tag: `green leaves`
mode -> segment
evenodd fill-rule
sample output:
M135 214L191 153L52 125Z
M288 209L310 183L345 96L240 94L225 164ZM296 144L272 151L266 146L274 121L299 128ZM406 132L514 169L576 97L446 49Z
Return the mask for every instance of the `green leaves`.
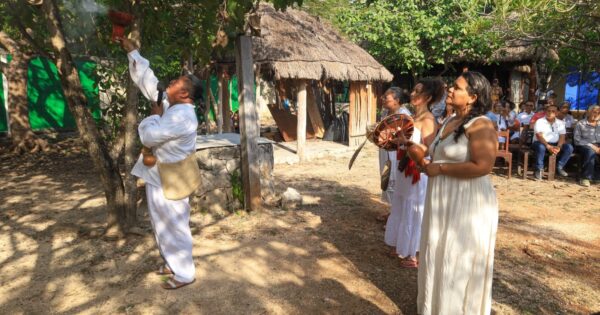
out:
M491 24L484 23L487 18L484 13L486 1L450 0L426 1L411 0L407 1L393 0L380 0L368 4L364 2L355 2L341 11L336 20L337 25L356 42L361 44L384 65L398 69L404 73L412 72L418 74L438 64L442 64L458 56L468 55L474 58L483 59L491 55L492 49L497 46L497 37L491 31Z

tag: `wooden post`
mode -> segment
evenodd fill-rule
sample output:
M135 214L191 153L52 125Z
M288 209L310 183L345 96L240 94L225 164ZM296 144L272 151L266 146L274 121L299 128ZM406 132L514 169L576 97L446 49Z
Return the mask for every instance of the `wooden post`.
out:
M307 98L306 81L300 80L298 84L297 101L297 156L299 157L299 161L302 162L305 160L305 146L306 138L307 116Z
M258 119L257 109L255 105L254 84L254 75L252 53L252 42L250 36L239 36L236 40L236 63L238 79L240 134L241 134L241 158L242 180L244 191L244 205L246 210L258 210L261 206L261 195L258 140L259 136Z
M230 92L229 87L230 79L228 71L226 67L222 67L219 76L219 101L221 106L222 120L222 127L224 132L232 132L231 112L230 101Z
M223 130L223 120L222 99L222 82L220 78L218 78L218 86L217 97L219 98L218 103L216 102L214 103L214 107L216 118L217 128L217 132L218 134L222 134ZM210 83L210 74L208 78L208 79Z

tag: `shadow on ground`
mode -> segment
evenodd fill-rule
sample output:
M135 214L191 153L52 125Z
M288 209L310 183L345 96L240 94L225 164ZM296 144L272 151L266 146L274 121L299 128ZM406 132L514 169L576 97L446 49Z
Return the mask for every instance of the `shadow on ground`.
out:
M146 216L141 216L142 227L149 233L144 236L132 236L113 242L94 236L92 232L104 224L105 206L101 187L87 157L78 153L71 158L51 154L25 158L2 157L0 185L0 313L52 313L59 314L104 313L160 314L175 313L192 314L271 313L416 314L417 269L401 269L396 260L388 257L383 242L382 224L375 221L376 216L387 210L378 200L377 189L364 189L376 184L376 178L365 178L360 175L371 170L372 159L358 161L358 174L322 175L318 169L326 167L338 168L342 174L346 161L324 161L318 166L302 166L301 174L281 175L277 179L278 192L290 186L319 201L295 211L272 209L248 215L241 213L219 218L200 213L193 213L194 253L197 270L197 282L173 293L159 288L161 278L151 273L161 263ZM575 308L543 280L546 269L525 273L523 253L507 246L498 248L494 286L495 307L502 306L518 313L583 312L583 308ZM569 243L570 239L562 233L511 218L510 213L502 213L499 228L506 233L543 236L550 244ZM598 289L597 276L581 273L579 265L599 262L596 257L575 256L562 271L568 276ZM584 242L576 246L594 246Z

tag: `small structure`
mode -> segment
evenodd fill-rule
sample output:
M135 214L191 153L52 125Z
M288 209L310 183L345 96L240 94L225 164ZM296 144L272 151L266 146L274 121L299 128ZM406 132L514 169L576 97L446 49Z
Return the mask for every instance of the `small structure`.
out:
M260 36L253 37L253 53L255 67L261 78L270 82L275 95L267 105L285 140L297 140L297 153L302 162L306 137L321 137L335 116L335 85L341 81L349 81L349 147L357 146L365 137L367 123L375 123L377 100L381 90L380 83L392 81L393 75L364 50L357 45L343 38L329 25L320 19L300 10L290 9L278 11L268 4L261 4L258 12L260 17ZM285 99L295 101L296 109L291 111Z
M198 136L196 146L196 156L200 169L202 180L200 186L190 198L192 206L195 209L224 214L242 208L244 203L244 194L242 180L241 162L240 135L235 133L218 134ZM272 141L260 137L258 141L258 166L260 173L261 198L271 204L276 197L272 173L274 164Z

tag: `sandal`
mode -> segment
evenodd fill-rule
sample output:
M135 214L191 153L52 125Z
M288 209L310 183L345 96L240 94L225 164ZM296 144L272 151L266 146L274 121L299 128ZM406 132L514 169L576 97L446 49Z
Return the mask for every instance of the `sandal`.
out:
M169 290L173 290L186 286L195 282L195 278L193 281L189 282L179 282L172 277L170 278L161 284L161 287L164 289Z
M404 268L418 268L418 262L417 260L409 259L405 259L400 261L400 266Z
M167 265L162 265L156 272L157 275L172 275L174 274Z

